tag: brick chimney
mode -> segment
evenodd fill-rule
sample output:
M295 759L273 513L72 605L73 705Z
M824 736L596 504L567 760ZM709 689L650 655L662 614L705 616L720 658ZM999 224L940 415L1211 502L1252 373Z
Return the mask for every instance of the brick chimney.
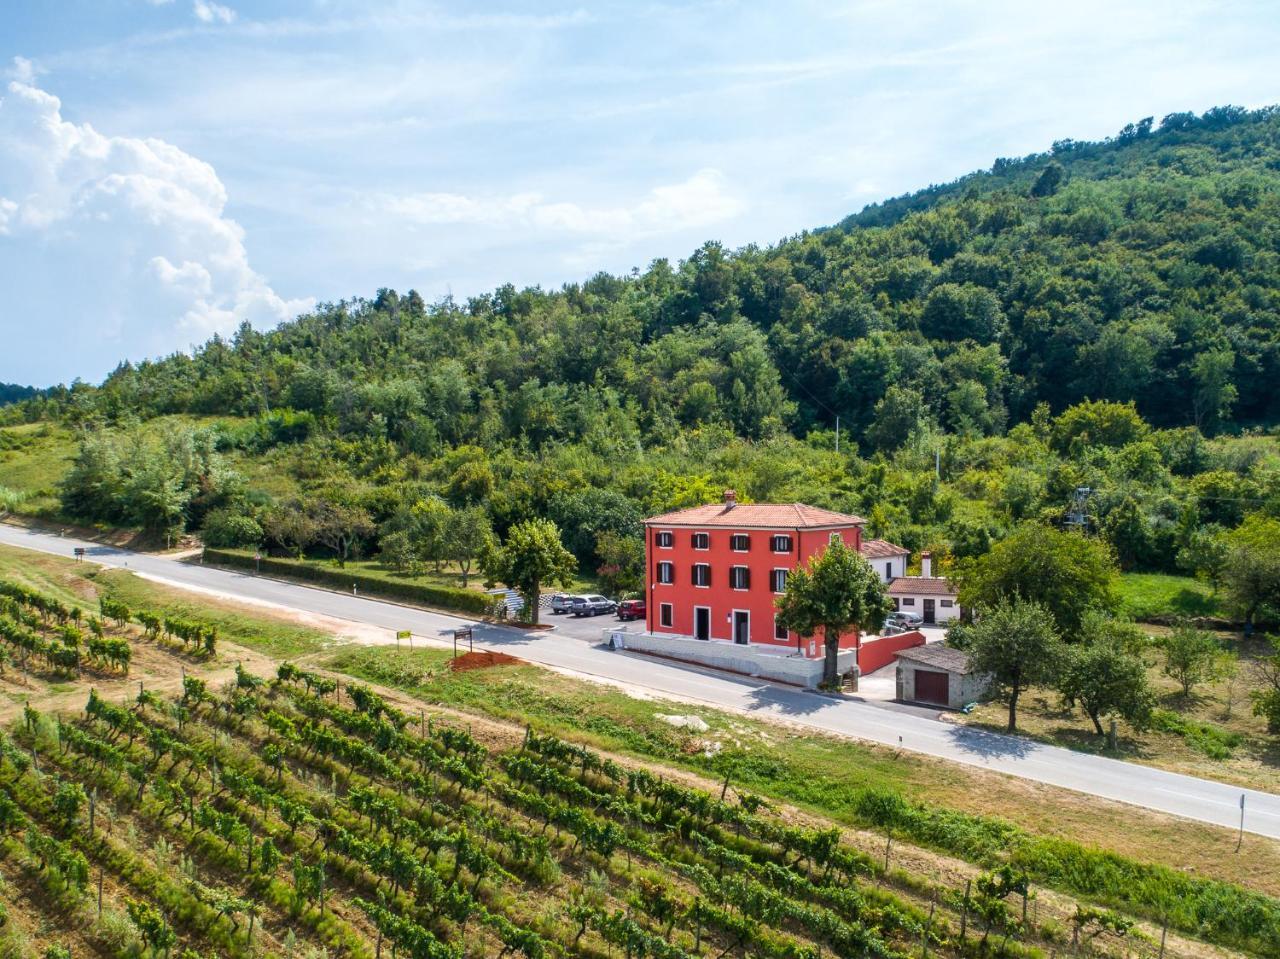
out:
M931 552L925 550L921 555L921 576L929 579L932 575L932 561Z
M736 505L736 491L732 489L726 489L723 494L723 500L726 511L733 509Z

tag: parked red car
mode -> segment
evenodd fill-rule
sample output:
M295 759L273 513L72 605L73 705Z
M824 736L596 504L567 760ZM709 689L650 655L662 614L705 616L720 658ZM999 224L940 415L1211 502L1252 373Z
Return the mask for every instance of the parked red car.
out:
M619 620L627 621L637 619L644 619L646 615L646 602L642 599L623 600L618 606L617 615Z

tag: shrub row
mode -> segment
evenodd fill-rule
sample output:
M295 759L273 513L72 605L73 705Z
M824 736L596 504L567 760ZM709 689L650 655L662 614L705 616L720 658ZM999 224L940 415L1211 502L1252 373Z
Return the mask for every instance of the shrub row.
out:
M492 597L481 592L415 583L405 583L370 577L349 569L334 569L283 559L264 557L256 564L260 572L304 580L346 591L354 584L361 593L371 596L380 596L475 615L485 615L492 604ZM231 551L205 548L204 560L208 563L252 570L256 565L253 556Z

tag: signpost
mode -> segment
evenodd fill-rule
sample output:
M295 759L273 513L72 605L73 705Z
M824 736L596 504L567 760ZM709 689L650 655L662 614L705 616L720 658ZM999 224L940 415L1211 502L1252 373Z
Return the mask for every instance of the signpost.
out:
M1240 826L1238 840L1235 852L1239 852L1242 845L1243 839L1245 811L1246 799L1246 794L1242 793L1239 800L1240 814Z
M408 641L410 649L412 649L412 634L410 630L399 630L396 635L397 643L397 648L399 648L400 639L404 639Z
M76 561L83 561L86 551L84 547L75 547L73 551Z
M459 627L454 629L454 649L453 654L455 658L458 654L458 644L460 640L468 642L469 651L474 651L472 627L467 626L465 627Z

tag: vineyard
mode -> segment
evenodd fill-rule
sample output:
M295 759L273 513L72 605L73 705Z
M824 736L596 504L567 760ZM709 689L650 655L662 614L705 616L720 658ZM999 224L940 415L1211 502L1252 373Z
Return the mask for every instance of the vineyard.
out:
M143 691L130 702L114 704L91 692L81 717L70 723L30 710L0 748L0 827L4 860L24 863L65 906L117 917L82 929L80 945L101 954L284 954L304 941L342 955L453 959L464 956L766 957L770 959L981 954L1031 955L1027 880L1007 867L921 906L880 886L881 864L841 843L838 831L789 827L762 800L724 785L719 794L690 789L640 769L623 767L586 749L528 731L519 747L493 751L462 728L404 714L370 690L283 664L272 683L244 673L220 696L193 677L173 702ZM1081 912L1077 935L1124 934L1130 924L1110 912ZM138 848L142 835L170 850L174 868L161 868Z
M173 695L119 681L134 654L156 647L193 664L216 658L218 633L204 624L136 610L104 598L95 614L0 580L0 646L25 674L81 679L75 711L25 707L8 733L0 733L0 956L344 957L401 959L608 957L619 959L780 959L1096 955L1157 957L1164 945L1124 915L1082 903L1041 916L1038 867L1014 858L972 878L941 879L892 867L894 843L918 830L900 796L870 791L862 798L867 820L884 824L883 855L851 844L833 827L801 821L727 778L710 790L533 730L479 736L457 716L411 712L373 688L286 661L267 679L237 665L222 683L187 672ZM1275 917L1256 896L1231 899L1236 942L1266 951Z

